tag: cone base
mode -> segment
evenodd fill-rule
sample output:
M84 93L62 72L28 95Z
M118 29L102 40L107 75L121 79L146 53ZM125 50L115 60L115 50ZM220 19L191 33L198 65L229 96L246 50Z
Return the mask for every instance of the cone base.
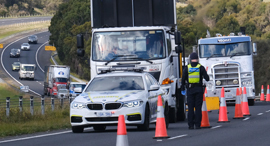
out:
M153 139L165 139L170 138L170 136L167 136L163 137L153 137Z
M219 121L216 123L227 123L231 121L229 121Z
M244 119L246 117L233 117L233 119Z
M201 125L201 128L211 128L213 126L206 126L202 127Z
M242 116L251 116L251 114L245 114Z

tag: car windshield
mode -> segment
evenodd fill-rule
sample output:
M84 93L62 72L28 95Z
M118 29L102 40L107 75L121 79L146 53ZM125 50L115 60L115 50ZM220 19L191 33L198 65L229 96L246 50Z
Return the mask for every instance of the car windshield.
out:
M16 65L20 65L20 62L15 62L12 64Z
M19 51L16 49L10 49L12 50L10 51L15 53Z
M37 38L35 36L31 36L28 38L35 39Z
M111 32L100 32L94 33L93 38L92 60L97 61L108 61L112 59L117 56L124 56L122 57L118 57L114 60L129 60L133 59L140 60L159 59L165 57L165 53L164 35L162 30L152 30L150 31L133 31Z
M224 44L214 44L200 45L199 50L200 59L201 58L220 57L227 57L245 55L249 55L251 54L250 49L250 42L244 42L240 43Z
M29 44L28 43L24 43L21 45L25 46L29 46Z
M110 76L108 77L100 77L94 78L90 84L85 91L85 92L96 91L114 91L133 90L144 90L144 86L142 77L140 76Z
M34 71L34 68L36 67L32 66L23 66L22 70L25 71Z
M55 81L58 82L67 82L67 78L56 78Z
M82 88L82 91L86 86L86 84L71 84L71 88L74 88L72 89L77 88Z

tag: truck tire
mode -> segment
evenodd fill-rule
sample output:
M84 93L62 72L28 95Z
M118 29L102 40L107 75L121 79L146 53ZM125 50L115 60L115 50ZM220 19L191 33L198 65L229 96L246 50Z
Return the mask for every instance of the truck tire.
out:
M248 99L248 104L249 106L253 106L255 103L254 99Z
M84 131L84 127L78 126L72 126L72 132L75 133L82 133Z
M169 108L169 122L172 123L176 123L177 121L177 112L176 108Z
M166 126L167 129L169 126L169 107L167 101L165 104L164 114Z
M148 131L149 130L150 120L150 111L149 106L150 105L146 104L145 111L144 123L141 125L137 126L137 129L141 131Z
M184 95L180 95L178 99L178 101L179 105L177 111L178 112L177 115L178 113L177 118L179 121L185 121L186 117L185 106L185 96Z

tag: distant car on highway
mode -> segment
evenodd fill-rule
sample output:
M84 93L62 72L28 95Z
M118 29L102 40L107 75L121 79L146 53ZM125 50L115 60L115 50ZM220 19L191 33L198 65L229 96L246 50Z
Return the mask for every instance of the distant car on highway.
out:
M21 50L30 50L30 44L28 43L23 43L21 46Z
M20 57L20 49L13 49L15 48L11 49L10 55L10 59L12 57Z
M37 44L38 42L38 37L36 35L32 35L28 37L28 43L33 43Z
M70 106L70 119L73 133L82 133L85 127L93 126L94 131L102 131L106 129L106 126L117 125L119 115L124 115L126 125L131 125L136 126L140 130L149 130L149 123L156 123L157 113L157 105L158 95L162 96L164 107L164 116L167 124L168 124L169 116L168 97L167 92L162 89L159 84L157 80L150 74L146 72L124 71L126 72L115 72L100 74L94 77L88 84L85 88L83 92L73 100Z
M20 70L20 64L22 63L18 62L14 62L12 65L12 71L19 70Z
M74 98L80 94L81 94L85 87L86 87L87 83L81 82L71 82L69 88L70 97L73 98Z

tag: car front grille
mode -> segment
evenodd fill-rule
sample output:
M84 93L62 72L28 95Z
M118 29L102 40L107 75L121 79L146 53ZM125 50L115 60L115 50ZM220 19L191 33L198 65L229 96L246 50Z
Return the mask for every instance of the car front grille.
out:
M91 110L102 110L103 108L102 104L87 104L87 107Z
M239 87L239 65L237 64L218 64L220 65L216 65L213 67L214 73L214 83L216 84L217 81L220 81L221 83L221 85L216 85L216 88L222 88L222 87L226 88L235 87ZM238 84L234 84L233 81L234 80L238 80Z
M110 121L118 121L118 117L97 117L91 118L93 117L89 118L84 118L89 122L97 122Z
M105 109L108 110L119 109L120 108L122 104L120 103L109 103L105 104Z

